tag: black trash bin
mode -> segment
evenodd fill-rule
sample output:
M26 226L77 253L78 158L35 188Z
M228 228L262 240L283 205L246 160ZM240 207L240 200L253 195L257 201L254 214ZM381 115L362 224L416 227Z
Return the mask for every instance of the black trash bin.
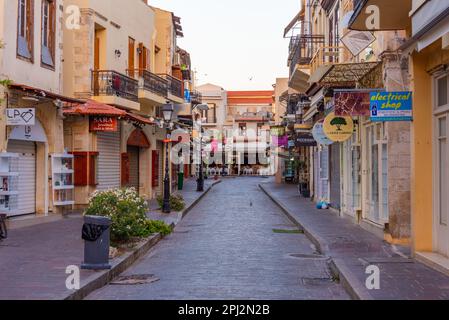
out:
M111 265L109 263L110 237L110 233L111 219L106 217L92 216L84 216L84 223L82 231L82 237L85 243L84 252L84 262L81 266L82 269L93 270L100 270L111 269Z

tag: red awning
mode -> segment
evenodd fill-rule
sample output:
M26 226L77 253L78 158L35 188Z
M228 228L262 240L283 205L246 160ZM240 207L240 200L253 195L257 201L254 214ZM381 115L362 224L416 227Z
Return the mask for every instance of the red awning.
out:
M58 99L64 102L71 103L84 103L84 101L82 100L71 98L45 90L21 84L13 83L8 86L9 89L21 91L35 95L39 97L46 98L54 99Z
M89 100L83 104L79 104L63 110L64 115L91 115L104 116L119 117L123 117L127 115L127 112L106 104L100 103L93 100Z
M152 120L136 114L131 113L127 113L125 117L127 119L131 121L136 122L142 124L149 125L156 124Z

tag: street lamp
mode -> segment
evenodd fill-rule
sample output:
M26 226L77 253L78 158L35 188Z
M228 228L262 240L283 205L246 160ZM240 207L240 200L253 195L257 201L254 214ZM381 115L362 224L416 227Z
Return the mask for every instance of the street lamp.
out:
M165 141L166 145L166 163L165 167L164 190L164 196L163 205L162 209L163 213L171 213L170 198L170 179L169 164L170 166L169 159L169 144L171 139L169 131L171 126L170 126L174 110L173 104L167 104L162 107L162 110L164 123L167 129L167 137Z
M203 168L202 147L203 140L202 131L202 123L201 116L199 117L200 119L199 123L200 125L199 129L200 141L200 157L199 172L199 176L197 180L197 192L203 192L204 190L204 183ZM200 111L208 111L210 107L206 104L198 104L200 105L195 105L192 109L192 114L193 120L194 118L196 123L197 122L195 118L194 116L194 112L197 108Z

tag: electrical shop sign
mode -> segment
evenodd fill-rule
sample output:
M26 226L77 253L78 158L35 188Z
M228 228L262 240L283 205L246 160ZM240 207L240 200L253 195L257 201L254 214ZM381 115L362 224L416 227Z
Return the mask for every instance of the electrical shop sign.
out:
M371 121L376 122L405 121L413 121L413 111L412 92L372 92L370 95L370 111Z
M6 111L6 120L8 126L33 126L35 125L36 117L36 113L35 108L7 108Z
M323 127L324 128L324 132L328 138L332 141L337 142L344 142L351 138L354 132L354 123L351 117L347 116L336 116L335 113L330 113L325 119Z

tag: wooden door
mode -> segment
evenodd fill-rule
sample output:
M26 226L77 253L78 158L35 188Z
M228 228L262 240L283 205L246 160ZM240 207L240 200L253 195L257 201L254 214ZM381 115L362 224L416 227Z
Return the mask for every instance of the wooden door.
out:
M94 71L98 71L100 68L100 39L97 37L95 37L94 46ZM99 87L99 77L98 72L94 72L94 95L98 95Z

